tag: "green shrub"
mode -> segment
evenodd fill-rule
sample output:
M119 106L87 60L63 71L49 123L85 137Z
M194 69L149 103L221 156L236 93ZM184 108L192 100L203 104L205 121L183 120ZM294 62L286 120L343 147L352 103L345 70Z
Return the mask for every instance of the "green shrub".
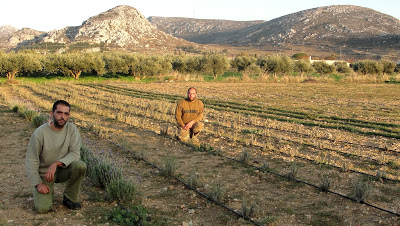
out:
M383 66L380 62L369 60L364 60L362 61L358 61L351 65L353 67L354 71L363 74L361 75L372 74L381 74L383 71Z
M98 164L94 165L94 177L96 181L98 180L103 187L107 188L111 181L114 180L122 179L122 170L118 168L113 164L108 162L102 161L101 160Z
M364 202L368 197L372 189L372 187L371 183L368 182L361 178L358 178L353 184L353 195L357 202Z
M165 159L163 164L161 168L161 174L167 177L171 177L174 176L177 169L176 163L174 158L168 158L166 159Z
M219 183L214 183L211 187L209 194L209 197L213 200L220 202L223 202L225 198L226 190L223 184L221 182Z
M257 213L258 212L257 205L255 202L252 202L250 203L245 200L242 201L241 213L245 216L250 217L254 217Z
M34 116L32 120L32 125L37 128L38 127L46 123L47 121L48 123L49 118L47 116L43 115L36 115L38 116Z
M258 59L257 63L265 72L270 73L276 76L277 75L288 74L293 71L294 65L294 61L288 57L286 56L266 56L268 57Z
M299 169L296 163L294 161L291 166L290 172L287 175L288 178L292 180L295 180L297 176L298 172L298 168Z
M294 70L295 72L299 72L301 75L305 73L310 73L314 71L314 69L311 64L310 61L301 59L294 62Z
M390 75L394 73L395 71L395 69L397 65L394 61L388 60L384 60L386 59L380 61L381 65L382 63L383 70L383 74L388 74Z
M24 112L25 108L21 107L23 106L16 105L12 107L12 111L16 113L20 111L18 110L23 110Z
M24 117L27 121L32 121L33 118L37 116L38 116L38 112L31 110L26 110L22 112L20 112L20 115Z
M135 206L128 208L126 208L118 206L119 207L114 208L107 216L109 220L118 225L146 225L148 224L147 219L147 211L144 207L140 206Z
M108 184L106 188L107 196L107 198L111 201L115 201L120 204L132 202L137 194L137 190L135 185L133 182L125 180L121 178L113 178Z
M352 70L348 65L346 62L338 62L334 65L336 66L336 71L340 73L348 73L352 72Z
M102 187L106 188L108 184L109 184L111 180L122 179L122 170L116 167L116 164L107 159L98 157L93 151L82 145L81 152L81 158L87 165L87 171L86 173L89 178L91 178L95 186Z
M263 160L262 164L260 168L260 171L265 172L267 172L269 170L270 166L270 164L264 160Z
M199 184L199 180L198 182L199 177L198 174L197 174L193 171L191 171L187 182L188 185L194 188L197 188Z
M322 180L320 184L320 187L321 191L325 192L329 191L331 184L329 177L326 175L325 174L322 178Z
M336 70L334 65L330 65L325 62L321 61L317 61L312 64L312 65L316 72L322 75L333 73L336 71L334 70Z
M239 157L239 161L243 163L245 163L249 160L250 156L247 150L243 150L240 155Z

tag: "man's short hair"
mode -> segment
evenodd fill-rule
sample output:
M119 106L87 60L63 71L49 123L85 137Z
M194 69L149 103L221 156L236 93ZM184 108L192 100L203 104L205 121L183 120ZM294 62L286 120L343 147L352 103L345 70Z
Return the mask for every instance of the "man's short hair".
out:
M69 107L69 111L71 107L70 106L70 105L67 101L63 100L58 100L53 104L52 111L53 112L56 110L57 106L61 104L66 106Z
M190 87L187 92L188 94L192 88L193 89L196 91L197 94L197 89L194 87Z

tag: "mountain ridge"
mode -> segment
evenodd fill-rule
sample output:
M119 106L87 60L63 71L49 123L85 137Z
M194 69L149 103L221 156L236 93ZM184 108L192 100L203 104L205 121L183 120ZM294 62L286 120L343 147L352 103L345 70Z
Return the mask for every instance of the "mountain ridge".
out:
M60 43L67 46L76 43L93 43L99 46L106 46L111 49L123 49L129 51L146 51L157 50L163 52L169 52L183 46L190 46L201 49L208 48L200 44L210 44L215 46L251 48L263 51L270 49L277 51L293 51L306 47L313 51L333 52L340 48L349 54L357 54L370 51L378 54L392 54L400 49L400 21L396 18L365 7L350 5L336 5L313 8L286 15L267 21L240 21L201 19L170 17L150 17L146 19L138 10L131 6L121 5L87 19L79 26L73 26L47 32L41 32L27 29L15 31L12 27L0 27L0 42L2 48L13 46L19 48L45 43ZM23 40L25 36L31 39ZM352 51L353 47L358 49ZM22 35L25 31L26 35Z

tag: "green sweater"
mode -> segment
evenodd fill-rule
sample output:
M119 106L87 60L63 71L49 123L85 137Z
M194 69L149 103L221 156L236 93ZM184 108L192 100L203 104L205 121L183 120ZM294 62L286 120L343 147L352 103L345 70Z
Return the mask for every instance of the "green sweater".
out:
M203 116L204 105L203 104L201 100L196 99L192 101L191 101L187 99L182 99L177 105L175 114L177 123L182 127L183 127L189 122L193 120L197 122L202 120Z
M77 128L74 124L67 122L62 131L57 132L52 130L49 123L44 124L35 130L30 139L26 155L26 165L27 175L30 183L33 187L42 182L41 176L44 176L48 168L53 162L58 161L62 162L67 167L71 162L79 160L80 158L81 139L80 134Z

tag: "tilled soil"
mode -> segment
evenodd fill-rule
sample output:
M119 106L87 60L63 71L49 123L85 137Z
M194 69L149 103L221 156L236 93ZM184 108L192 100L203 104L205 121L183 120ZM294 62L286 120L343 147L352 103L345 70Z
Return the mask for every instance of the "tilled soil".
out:
M192 148L173 139L163 137L153 132L134 128L124 127L122 133L128 140L123 141L128 148L122 149L84 129L81 132L84 144L97 153L109 153L123 170L124 176L137 182L141 195L142 204L149 210L149 215L154 224L185 225L251 225L248 221L239 218L227 210L208 201L175 180L162 177L159 171L146 163L134 159L134 152L143 152L148 160L161 167L167 158L175 159L178 177L186 181L191 170L199 175L199 190L208 194L213 184L221 184L225 191L224 204L240 212L243 201L256 203L257 212L252 218L258 222L277 225L300 224L367 225L397 225L398 217L328 194L322 193L318 190L267 174L262 173L233 161L201 152L194 152ZM17 225L46 225L51 224L90 225L107 224L106 215L117 204L108 202L104 199L105 193L102 189L93 187L89 178L86 178L82 190L81 198L83 209L76 211L71 211L62 205L62 185L56 185L56 199L52 211L46 214L37 214L33 209L32 191L25 174L25 152L30 136L34 129L29 123L3 105L0 109L0 150L2 154L0 165L1 174L0 207L0 224Z

